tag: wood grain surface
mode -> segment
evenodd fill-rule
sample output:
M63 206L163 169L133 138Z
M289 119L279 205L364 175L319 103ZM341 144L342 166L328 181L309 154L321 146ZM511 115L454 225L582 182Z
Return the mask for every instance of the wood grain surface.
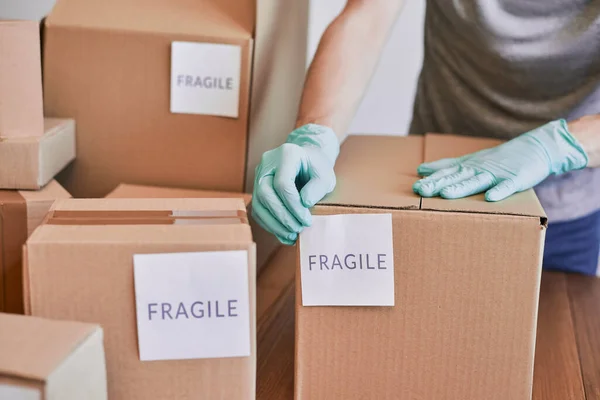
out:
M587 399L591 399L595 400L600 399L600 279L587 277L578 275L568 275L568 291L576 338L584 386Z
M600 400L600 279L596 278L552 272L544 272L542 277L534 374L533 400ZM259 281L265 276L269 276L269 301L262 306L263 311L258 320L257 400L292 400L294 395L294 299L295 287L293 279L295 257L294 248L283 248L284 254L279 254L278 268L286 268L285 272L262 274Z

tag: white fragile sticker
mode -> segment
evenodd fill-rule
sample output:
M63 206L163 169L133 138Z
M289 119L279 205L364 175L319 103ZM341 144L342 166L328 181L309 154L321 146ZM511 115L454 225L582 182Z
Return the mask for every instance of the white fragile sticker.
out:
M312 226L304 230L300 236L302 306L394 306L394 262L391 214L346 214L327 216L313 216Z
M238 118L241 69L241 47L236 45L184 42L173 42L171 48L171 96L170 109L172 113L199 114Z
M141 361L209 358L241 357L250 355L250 311L248 281L248 251L208 252L134 255L134 271L139 351Z
M41 393L39 389L7 384L0 384L0 399L21 400L41 400Z

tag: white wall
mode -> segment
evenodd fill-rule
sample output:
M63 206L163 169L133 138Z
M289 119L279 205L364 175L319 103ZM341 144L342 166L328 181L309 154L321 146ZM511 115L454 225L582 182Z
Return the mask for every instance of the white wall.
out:
M411 0L406 2L401 16L397 22L384 51L378 68L365 97L350 128L350 133L403 134L407 133L412 114L412 104L417 80L423 57L423 25L425 6L425 0ZM327 26L331 21L341 10L345 4L346 0L310 0L310 24L308 46L308 57L310 61L316 50L320 37Z
M56 0L0 0L0 19L22 19L39 20L45 16L50 11Z

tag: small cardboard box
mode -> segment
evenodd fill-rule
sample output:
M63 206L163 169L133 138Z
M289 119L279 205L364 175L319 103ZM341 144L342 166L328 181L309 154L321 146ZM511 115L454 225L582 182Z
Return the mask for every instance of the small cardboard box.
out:
M260 275L266 264L280 245L277 239L259 226L251 217L251 195L242 193L185 189L169 188L127 184L121 184L105 197L107 198L243 198L244 202L246 206L253 237L257 247L257 273Z
M102 197L121 182L161 186L243 192L245 181L252 182L253 171L263 152L282 143L294 126L305 71L308 0L293 1L284 8L278 0L174 0L170 1L108 0L84 3L78 0L60 0L45 21L43 59L45 116L72 116L78 122L77 161L62 173L58 180L76 197Z
M101 328L96 325L67 321L58 321L39 318L0 313L0 399L13 400L107 400L106 370L103 343L103 333Z
M55 181L51 181L48 185L37 191L0 190L0 311L23 314L22 248L27 238L42 221L55 200L69 198L70 194Z
M32 21L13 21L0 21L0 139L19 137L39 137L44 133L41 66L40 35L39 23Z
M56 202L43 225L37 228L25 246L26 312L35 316L74 320L99 324L104 328L109 398L114 399L138 400L175 398L194 398L253 399L255 395L256 348L255 341L255 248L242 199L75 199ZM216 312L193 310L198 296L206 307L206 296L218 296L233 282L240 283L237 292L240 319L222 318L217 304ZM192 350L230 352L229 341L212 346L221 339L217 332L228 336L240 334L247 351L245 355L222 357L215 355L201 359L187 351L191 341ZM191 258L224 256L242 257L235 265L221 262L182 262ZM198 272L222 275L219 281L207 278L204 282L197 280ZM153 329L168 329L167 335L145 330L149 322ZM148 297L160 303L160 307L144 303ZM215 330L206 330L203 335L193 333L209 326ZM236 321L238 329L228 329L230 321ZM169 304L178 304L177 315ZM148 276L156 280L148 284ZM154 259L154 268L148 264ZM231 273L230 267L238 269Z
M495 141L473 138L429 134L423 137L350 137L343 146L336 167L338 184L334 192L313 209L314 214L328 216L324 221L347 218L347 214L366 214L389 218L392 235L380 239L390 241L393 249L393 306L303 306L304 289L311 297L309 282L324 282L327 277L335 276L335 286L357 271L356 264L344 266L345 257L330 257L327 270L327 256L311 255L308 247L301 251L297 275L295 392L297 399L451 399L522 400L531 399L537 312L546 217L532 189L518 194L502 202L487 203L481 195L456 200L421 198L413 193L412 184L417 180L416 169L421 162L462 155L496 145ZM366 275L383 273L387 266L379 264L379 254L369 260L367 252L360 265ZM381 291L375 286L348 293L346 300ZM361 242L349 250L358 265L359 253L367 248ZM362 226L347 226L346 236L361 235ZM300 249L310 236L308 229L300 237ZM336 245L335 237L323 245L323 251ZM325 261L324 269L313 263ZM371 229L366 235L376 236Z
M75 158L75 121L70 119L44 118L44 132L43 136L17 137L0 140L0 158L3 162L0 166L0 189L22 189L33 190L40 189L53 179L57 174Z

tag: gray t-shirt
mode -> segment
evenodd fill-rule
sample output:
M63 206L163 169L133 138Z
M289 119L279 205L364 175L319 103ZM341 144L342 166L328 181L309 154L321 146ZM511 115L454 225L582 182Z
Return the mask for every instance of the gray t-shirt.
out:
M584 0L428 0L425 20L424 61L416 93L411 133L444 132L509 139L557 118L573 119L585 115L600 113L600 2ZM600 168L575 171L564 175L550 177L535 189L552 223L581 217L600 209Z

